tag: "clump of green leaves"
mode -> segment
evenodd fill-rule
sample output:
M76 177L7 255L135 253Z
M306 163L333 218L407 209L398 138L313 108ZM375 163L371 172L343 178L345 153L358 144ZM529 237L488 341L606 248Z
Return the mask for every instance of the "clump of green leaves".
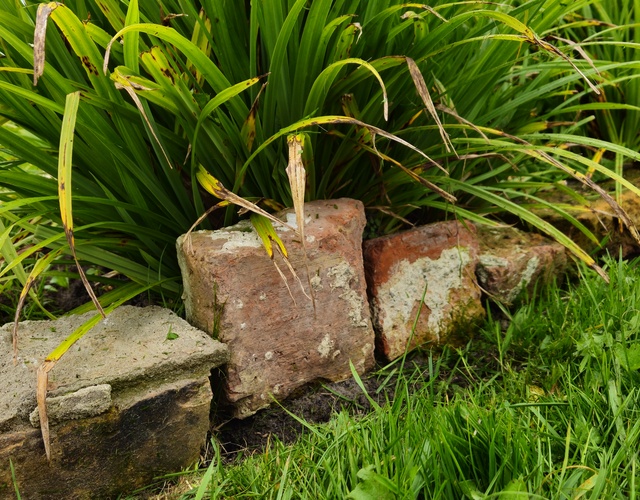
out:
M0 144L4 149L0 180L3 262L0 278L13 272L24 285L29 267L47 251L71 252L63 227L72 227L78 261L118 272L142 287L150 284L170 297L180 292L174 240L219 201L202 187L198 177L211 176L225 191L270 212L293 204L288 175L287 135L306 132L302 161L306 174L306 200L348 196L364 201L380 234L411 224L453 215L487 223L489 214L508 211L559 240L592 266L595 262L564 235L532 213L522 202L543 203L536 195L571 175L589 184L583 173L593 169L638 193L615 169L608 169L583 154L596 146L626 159L640 159L638 153L621 145L578 136L580 123L539 121L537 107L578 90L597 94L609 80L590 65L579 40L545 39L588 2L566 3L545 0L527 2L399 4L390 0L231 2L166 0L161 2L71 1L61 4L0 0L0 100ZM73 154L65 163L65 176L72 172L73 188L65 192L73 204L73 219L59 209L58 153L66 96L77 93L79 101L73 137ZM235 208L211 212L203 227L218 227L238 220ZM18 248L30 238L18 258L7 245ZM49 254L53 263L63 256ZM105 304L118 298L103 297Z

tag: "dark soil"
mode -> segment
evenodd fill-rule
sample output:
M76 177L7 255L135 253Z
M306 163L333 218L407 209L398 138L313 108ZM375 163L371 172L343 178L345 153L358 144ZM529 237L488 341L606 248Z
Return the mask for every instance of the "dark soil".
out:
M305 387L299 394L243 420L227 419L224 413L212 414L211 432L221 447L222 457L226 462L247 454L263 452L274 437L287 444L296 441L306 429L293 415L311 424L326 423L335 413L346 411L351 415L365 415L372 410L369 399L354 379L339 382L325 383ZM432 353L434 357L444 357L436 381L444 384L449 395L482 379L493 377L499 370L496 351L491 347L479 342L465 347L467 360L473 360L473 364L464 373L456 367L461 355L455 349L447 349ZM393 401L398 375L388 377L389 370L380 365L378 371L362 379L363 385L371 399L381 406ZM405 371L412 381L408 388L421 389L429 378L429 353L418 350L410 354L405 361Z
M270 440L274 437L285 443L291 443L298 439L305 428L292 414L310 423L321 423L329 421L332 415L343 410L355 415L364 415L372 409L368 399L354 379L341 382L327 383L306 387L302 394L265 409L252 416L242 420L234 419L226 420L224 415L214 415L211 431L221 446L223 457L230 461L240 452L262 451ZM381 387L384 377L363 378L363 384L370 396L381 405L393 399L393 382Z

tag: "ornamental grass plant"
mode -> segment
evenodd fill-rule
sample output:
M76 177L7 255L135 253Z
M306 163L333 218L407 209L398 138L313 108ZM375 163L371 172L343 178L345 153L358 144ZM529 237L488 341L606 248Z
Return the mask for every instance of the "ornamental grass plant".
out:
M598 94L624 62L617 60L600 71L578 41L554 35L560 29L570 33L571 17L589 11L591 0L568 3L544 0L500 4L468 1L428 5L380 0L295 0L237 2L162 0L155 2L99 0L40 3L25 0L0 0L0 141L2 160L0 171L0 287L20 286L13 337L14 363L17 359L18 319L28 291L36 305L39 299L30 286L71 257L99 315L74 333L47 357L38 372L38 397L45 448L49 457L45 398L48 372L73 343L116 306L150 288L176 299L181 291L174 240L194 226L217 227L237 221L236 205L260 215L251 218L271 255L273 234L268 212L295 205L299 235L303 235L302 201L346 196L362 200L369 210L370 234L383 234L417 222L453 217L496 224L484 216L498 212L509 213L562 242L573 254L607 278L590 255L519 201L550 206L593 240L597 239L564 208L543 201L536 193L574 177L609 202L614 214L639 242L640 234L623 209L589 177L593 170L616 181L618 195L624 187L639 195L640 189L624 179L619 163L640 158L640 154L620 144L577 134L589 118L578 121L538 121L538 111L580 91ZM116 276L127 279L97 300L84 268L101 270L90 279L106 284ZM601 164L607 152L615 156L615 169ZM608 45L598 40L597 47L606 52ZM620 47L634 47L627 37Z
M452 217L493 225L504 216L518 219L563 243L576 257L606 276L592 257L533 211L550 207L594 241L598 239L563 206L550 203L541 194L557 188L569 193L579 203L589 203L565 181L573 177L609 202L614 215L640 241L639 234L625 212L597 183L605 178L614 180L618 200L625 189L640 195L640 189L624 179L624 166L638 160L637 0L559 2L555 0L435 2L429 5L382 0L259 0L240 2L164 0L73 0L45 3L28 0L0 0L0 292L22 289L16 301L16 320L29 288L41 278L50 286L75 274L65 270L74 258L78 276L110 290L93 303L108 310L149 288L175 301L181 292L174 240L193 226L215 229L244 217L235 205L269 214L297 202L289 181L290 144L297 144L294 161L305 169L304 198L308 200L343 197L361 199L367 208L370 235L384 234L415 224ZM365 485L379 482L380 471L349 468ZM593 481L593 491L604 491L600 477L564 473L574 481ZM468 477L467 491L494 491L479 477ZM520 472L509 475L504 487L520 488ZM31 301L49 316L39 294L31 289ZM90 329L89 323L67 340L66 347ZM46 360L54 363L65 350L62 346ZM410 489L423 480L412 475Z
M370 234L382 234L425 221L456 217L491 223L487 215L509 212L562 242L583 261L596 264L563 234L531 213L530 205L545 204L535 193L558 186L571 175L589 184L589 171L615 179L620 189L639 190L624 180L616 164L638 160L638 153L611 135L594 138L583 135L594 113L617 112L622 104L596 96L623 79L637 81L629 72L636 60L619 59L633 53L632 25L592 20L589 16L615 15L597 2L534 0L522 3L442 2L427 5L386 0L244 2L72 0L62 4L0 0L0 145L3 151L0 172L0 246L3 258L0 280L25 282L37 261L45 274L72 253L63 226L71 231L81 266L105 270L88 278L111 286L115 275L130 280L100 299L105 306L151 287L171 299L180 289L174 243L205 211L218 203L205 189L212 178L228 190L270 212L293 204L286 172L288 134L303 133L307 200L347 196L362 200L368 209ZM237 221L237 210L230 207L211 214L199 227L217 227ZM594 240L594 236L561 207L553 207ZM607 50L611 60L605 63L587 55ZM593 99L600 99L599 106L578 105L576 99ZM74 117L61 141L63 117ZM74 149L66 158L57 152L63 143ZM68 94L78 96L74 107L65 107ZM607 43L610 30L620 39L616 46ZM41 12L40 29L36 31L38 6Z

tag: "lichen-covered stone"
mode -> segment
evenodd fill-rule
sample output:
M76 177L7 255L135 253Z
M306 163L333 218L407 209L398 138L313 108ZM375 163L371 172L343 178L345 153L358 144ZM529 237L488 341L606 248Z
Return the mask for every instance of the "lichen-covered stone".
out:
M390 361L412 349L427 342L437 344L447 340L451 334L462 335L485 314L480 299L480 291L475 281L475 268L477 263L478 245L473 227L468 228L456 222L443 222L417 228L406 232L365 241L364 250L365 269L379 348Z
M18 364L13 366L10 324L0 328L0 378L7 390L0 391L0 498L13 498L14 488L9 467L9 459L13 462L22 499L81 499L112 498L147 484L157 475L178 471L196 462L208 430L211 398L210 371L229 359L226 347L190 325L170 311L157 307L141 308L122 306L108 316L71 347L49 374L48 401L51 438L51 464L47 463L40 431L36 406L36 369L46 356L64 339L94 315L68 316L55 321L25 321L20 324Z
M477 230L480 246L479 262L476 272L479 284L490 297L508 306L527 293L531 293L536 285L542 286L556 279L561 279L567 265L567 257L563 246L538 234L524 232L515 228L478 226Z
M373 366L374 337L370 317L363 272L361 247L365 218L362 202L342 199L329 201L318 201L305 204L305 241L308 259L306 264L299 238L295 232L283 226L275 228L288 250L291 263L301 281L294 280L279 255L275 259L288 281L288 287L268 256L258 236L247 222L216 231L192 232L189 242L180 237L177 244L185 291L184 295L187 320L210 333L229 346L231 359L226 368L225 392L234 416L243 418L270 404L274 398L282 399L301 386L316 380L341 380L351 376L350 360L360 374ZM295 214L290 209L279 216L295 227ZM310 299L309 282L313 291L316 310Z

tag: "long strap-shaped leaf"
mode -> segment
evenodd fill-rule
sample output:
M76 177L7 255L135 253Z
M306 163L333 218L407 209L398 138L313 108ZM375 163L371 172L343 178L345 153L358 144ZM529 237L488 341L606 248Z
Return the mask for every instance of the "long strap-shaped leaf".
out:
M103 317L97 313L74 331L49 354L38 368L37 373L37 403L39 414L41 431L44 443L47 460L51 461L50 437L46 401L46 397L48 382L48 374L60 359L71 347L76 342L86 334L90 330L99 323ZM157 285L159 283L153 283L143 286L130 288L127 294L122 296L106 309L107 313L111 313L115 309L128 300L141 293Z
M20 316L26 297L39 275L46 269L47 269L53 260L62 253L62 248L50 252L44 257L38 260L32 269L20 294L14 317L14 323L12 335L13 353L13 357L14 367L17 363L18 347L18 329Z
M74 132L80 96L80 91L67 95L65 105L65 111L62 126L60 142L58 169L58 188L61 217L66 237L80 276L89 295L102 317L106 316L85 275L76 255L73 231L72 204L72 165Z

